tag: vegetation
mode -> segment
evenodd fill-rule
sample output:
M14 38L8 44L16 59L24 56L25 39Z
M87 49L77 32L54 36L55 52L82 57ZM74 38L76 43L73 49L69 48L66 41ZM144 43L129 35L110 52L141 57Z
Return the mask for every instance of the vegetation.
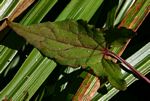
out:
M100 80L90 73L79 68L75 69L67 68L66 67L56 63L43 55L36 49L32 46L26 43L26 41L7 28L4 20L0 29L4 29L2 30L0 49L1 52L0 57L0 71L1 87L0 100L5 99L11 99L16 101L25 100L38 100L38 101L46 99L57 100L62 99L71 100L74 95L74 100L81 99L91 99L95 100L100 99L106 100L110 99L113 95L111 93L116 94L118 91L110 85L102 85L103 83L98 81ZM106 1L100 0L84 0L80 1L74 0L71 1L67 0L41 0L33 2L35 0L14 1L14 2L8 6L7 5L7 10L2 10L4 11L0 18L2 19L6 17L11 21L15 18L15 22L19 22L24 25L28 25L48 21L61 21L67 19L72 19L76 20L81 19L88 21L88 23L92 24L100 28L104 27L109 29L113 26L124 27L133 31L136 32L139 27L141 23L148 14L148 8L149 4L147 0L138 0L134 3L126 1L122 2L107 0ZM149 65L148 54L146 53L149 48L149 42L140 50L135 50L133 55L132 54L127 54L127 56L132 56L127 59L132 65L132 62L137 61L133 65L144 74L147 74L149 71ZM135 81L134 77L124 72L124 77L128 85L129 85ZM110 50L121 55L127 45L128 41L124 47L114 47ZM25 4L25 1L30 1L30 3L34 3L19 16L17 16L26 8L31 4ZM146 55L138 58L141 60L136 60L136 55L140 56L141 51ZM1 8L8 3L3 0L1 3L2 4ZM106 90L106 86L109 93L105 94L104 93ZM17 6L15 6L17 3L20 7L19 11ZM135 60L130 61L128 60L135 58ZM121 13L127 11L128 9L128 13ZM24 5L24 9L20 8ZM131 7L130 4L134 4ZM94 92L95 96L92 96Z

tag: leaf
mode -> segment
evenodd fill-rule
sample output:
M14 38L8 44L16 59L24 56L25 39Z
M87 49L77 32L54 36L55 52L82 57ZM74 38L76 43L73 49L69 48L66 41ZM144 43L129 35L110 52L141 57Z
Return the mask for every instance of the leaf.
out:
M17 33L23 37L31 44L35 47L39 49L44 55L48 57L53 58L59 63L63 65L67 65L75 67L79 66L83 66L83 67L87 66L91 66L97 64L101 60L102 56L102 54L100 50L104 48L102 47L105 47L103 43L99 44L94 40L93 41L94 34L89 31L86 30L83 25L77 22L72 20L67 20L69 21L48 22L33 25L29 26L23 26L23 25L11 22L9 24L10 27L14 29ZM104 40L104 36L101 36L103 41L101 42L105 42Z
M105 39L107 43L108 47L114 48L115 47L123 47L124 45L125 43L126 45L127 40L135 35L135 34L132 30L124 28L124 27L119 28L119 29L115 27L114 28L110 28L110 29L105 31L106 35L105 34Z
M89 25L85 22L81 20L77 21L71 20L64 20L66 21L48 22L42 23L28 26L24 26L20 24L12 22L8 22L9 26L14 30L21 36L23 37L31 44L35 47L39 49L45 56L55 59L55 61L61 64L62 65L67 65L75 67L82 66L83 68L87 67L91 67L91 68L97 76L109 76L108 78L112 84L119 88L118 85L120 85L120 81L117 80L118 78L114 78L113 74L114 75L116 71L111 71L112 75L107 75L110 74L105 72L107 72L104 68L102 63L103 54L102 50L106 47L105 33L104 31L95 29L94 27ZM121 72L121 70L120 72L119 76L120 78Z
M121 70L118 64L113 63L112 61L104 59L102 59L102 63L106 72L108 79L109 82L118 89L121 90L125 90L127 86L127 85L124 79L123 78L123 74L122 76Z

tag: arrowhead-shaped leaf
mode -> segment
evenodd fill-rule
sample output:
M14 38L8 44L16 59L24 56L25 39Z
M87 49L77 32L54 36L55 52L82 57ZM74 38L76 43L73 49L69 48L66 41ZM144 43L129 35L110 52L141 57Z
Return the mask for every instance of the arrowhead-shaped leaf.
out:
M8 22L9 26L14 30L21 36L23 37L31 44L35 47L39 49L44 55L53 59L57 62L63 65L67 65L75 67L81 66L84 67L91 67L91 68L97 76L108 76L109 81L116 87L122 90L126 87L123 87L119 84L124 84L124 81L121 81L120 78L122 74L121 73L120 68L116 67L117 68L116 70L118 71L112 71L111 67L112 68L114 69L116 65L109 63L111 65L107 65L107 61L102 64L102 61L103 55L102 51L106 46L106 42L107 42L105 33L102 31L98 30L93 27L88 25L83 21L66 20L66 21L51 22L47 22L28 26L24 26L20 24L12 22ZM107 66L109 67L105 67L107 68L104 67Z

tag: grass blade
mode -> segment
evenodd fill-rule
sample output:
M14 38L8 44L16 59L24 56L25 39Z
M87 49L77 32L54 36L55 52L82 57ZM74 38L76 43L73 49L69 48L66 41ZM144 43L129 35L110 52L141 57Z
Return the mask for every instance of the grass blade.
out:
M42 55L37 51L39 50L34 49L28 57L28 58L24 63L15 76L7 86L1 91L0 95L1 101L6 95L9 99L11 98L16 101L20 101L23 97L24 96L25 96L24 92L26 92L28 93L28 97L26 98L30 99L33 95L35 92L40 86L53 70L56 66L56 64L52 61L51 61L46 58L42 59ZM39 62L41 62L40 66L39 63Z
M72 0L67 6L61 13L58 17L57 20L59 19L60 20L65 20L66 18L73 19L77 19L75 20L79 19L83 19L87 21L89 21L89 20L94 14L101 4L102 4L103 0L81 0L83 1Z
M93 97L95 93L95 91L96 93L98 88L99 90L100 84L99 78L94 76L95 75L90 75L92 74L88 73L82 82L82 83L79 88L74 97L73 96L73 101L82 101L83 100L90 101Z
M139 27L149 13L149 8L150 4L148 0L137 0L133 5L128 11L126 15L119 26L120 27L125 27L129 29L131 29L136 32Z

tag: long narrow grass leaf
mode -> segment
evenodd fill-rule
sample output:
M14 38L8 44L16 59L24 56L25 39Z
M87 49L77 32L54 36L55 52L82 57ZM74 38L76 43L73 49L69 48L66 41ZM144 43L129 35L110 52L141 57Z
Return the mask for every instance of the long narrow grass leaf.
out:
M132 29L133 31L137 31L137 30L146 17L149 13L149 7L150 5L149 0L136 0L136 1L128 11L126 15L123 19L120 25L118 26L129 28L127 29Z
M58 17L57 19L61 20L65 20L66 18L71 19L77 19L75 20L79 19L83 19L87 21L89 21L89 18L91 18L102 3L104 1L102 0L84 0L80 1L76 0L72 0L67 6L61 13Z

